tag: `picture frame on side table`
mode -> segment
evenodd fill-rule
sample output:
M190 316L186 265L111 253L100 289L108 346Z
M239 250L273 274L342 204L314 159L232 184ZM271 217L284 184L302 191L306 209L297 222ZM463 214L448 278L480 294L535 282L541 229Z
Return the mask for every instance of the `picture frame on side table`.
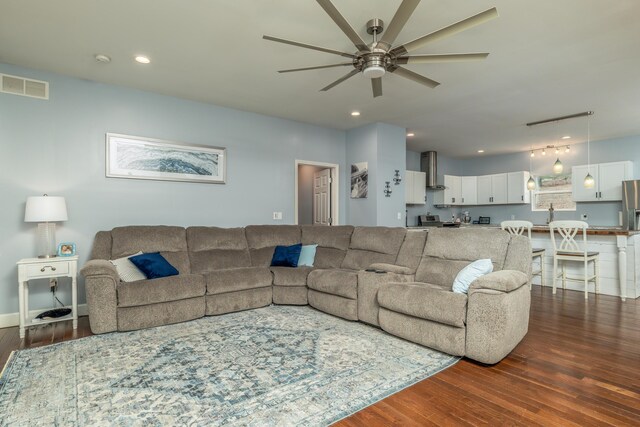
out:
M64 257L72 256L76 255L76 244L72 242L63 242L58 244L57 251L57 256Z
M155 139L111 133L106 133L106 176L112 178L122 178L209 183L222 184L226 183L226 148L203 145L186 144Z

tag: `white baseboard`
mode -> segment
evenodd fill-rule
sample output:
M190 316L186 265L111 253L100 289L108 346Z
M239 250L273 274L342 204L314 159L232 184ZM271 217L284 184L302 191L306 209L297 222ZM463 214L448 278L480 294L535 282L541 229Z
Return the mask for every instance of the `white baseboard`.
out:
M5 328L10 327L19 326L19 312L14 313L0 314L0 328ZM78 304L78 316L86 316L88 312L86 304ZM43 311L48 309L38 309L36 310L30 310L29 315L33 317Z

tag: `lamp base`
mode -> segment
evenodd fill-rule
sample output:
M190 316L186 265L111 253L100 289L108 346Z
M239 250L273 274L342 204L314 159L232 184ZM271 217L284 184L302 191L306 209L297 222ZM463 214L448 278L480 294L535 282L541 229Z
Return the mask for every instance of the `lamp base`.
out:
M57 255L56 247L55 232L55 222L45 222L43 223L38 223L37 233L38 243L38 258L51 258Z

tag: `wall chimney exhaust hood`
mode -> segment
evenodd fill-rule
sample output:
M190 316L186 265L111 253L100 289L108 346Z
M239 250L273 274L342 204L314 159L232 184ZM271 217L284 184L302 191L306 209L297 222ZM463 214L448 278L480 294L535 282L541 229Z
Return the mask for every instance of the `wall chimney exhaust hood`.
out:
M445 185L437 185L437 151L427 151L421 153L421 171L426 173L426 189L432 191L445 189Z

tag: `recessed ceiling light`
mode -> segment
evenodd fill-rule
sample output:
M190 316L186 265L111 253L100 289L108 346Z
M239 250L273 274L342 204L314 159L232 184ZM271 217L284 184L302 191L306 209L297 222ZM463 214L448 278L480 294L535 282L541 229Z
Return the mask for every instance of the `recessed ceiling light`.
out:
M135 58L135 61L142 64L148 64L151 62L149 58L145 56L141 55L137 55Z
M406 136L409 137L414 137L415 135L414 133L410 132L411 133L407 133Z
M564 136L563 135L562 139L566 139L564 140L569 139L572 137L568 135Z
M350 115L355 117L360 116L361 113L358 111L353 111L350 113L352 114Z
M97 62L105 63L109 63L111 60L112 59L108 56L103 54L96 54L94 57Z
M476 152L480 153L484 153L485 151L486 150L481 149Z

